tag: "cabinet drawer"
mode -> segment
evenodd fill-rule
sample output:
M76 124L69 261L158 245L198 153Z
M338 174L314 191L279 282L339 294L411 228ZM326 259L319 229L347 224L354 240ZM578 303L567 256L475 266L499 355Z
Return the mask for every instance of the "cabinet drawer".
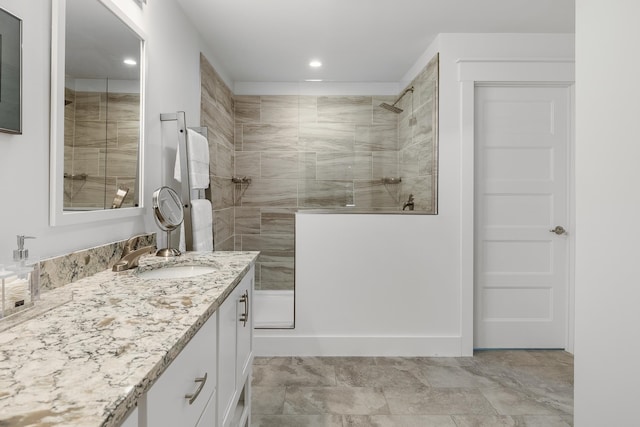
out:
M148 427L170 427L181 426L190 427L196 425L216 387L216 317L212 316L201 328L151 388L147 394L147 419ZM197 390L201 390L196 398L191 398L192 402L184 396L196 394ZM206 376L206 381L200 380Z

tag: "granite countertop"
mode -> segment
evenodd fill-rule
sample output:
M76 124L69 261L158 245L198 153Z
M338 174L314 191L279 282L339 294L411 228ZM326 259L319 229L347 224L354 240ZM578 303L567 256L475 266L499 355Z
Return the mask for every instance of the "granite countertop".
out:
M0 332L0 426L118 426L135 405L138 398L142 396L242 279L256 259L258 252L192 252L170 260L151 256L142 257L139 270L158 268L165 264L192 264L215 266L216 272L185 279L165 279L143 280L135 276L134 270L118 273L105 271L43 294L42 299L49 302L59 300L58 306L36 314Z

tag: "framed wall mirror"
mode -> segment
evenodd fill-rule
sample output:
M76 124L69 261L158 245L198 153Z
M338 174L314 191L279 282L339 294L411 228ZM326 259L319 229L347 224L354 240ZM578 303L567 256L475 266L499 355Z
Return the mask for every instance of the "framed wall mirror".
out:
M62 225L138 215L142 213L143 164L142 159L144 135L145 37L140 28L132 21L110 0L54 0L52 13L51 130L50 225Z
M22 88L21 84L22 78L22 20L1 8L0 9L0 132L22 134L22 113L21 102Z

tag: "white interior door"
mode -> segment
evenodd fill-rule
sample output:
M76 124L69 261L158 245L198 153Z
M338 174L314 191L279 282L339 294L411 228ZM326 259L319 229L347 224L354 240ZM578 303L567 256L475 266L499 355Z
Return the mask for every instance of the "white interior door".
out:
M558 226L568 229L568 152L570 133L569 89L564 87L510 86L476 87L475 100L476 181L475 194L475 303L474 348L565 348L567 339L568 283L568 242L567 233L558 228L558 234L550 231Z

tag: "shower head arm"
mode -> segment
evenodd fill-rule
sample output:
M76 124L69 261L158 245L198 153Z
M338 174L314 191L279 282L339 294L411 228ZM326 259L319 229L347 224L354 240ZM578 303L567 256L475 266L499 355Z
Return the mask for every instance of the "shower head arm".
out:
M409 92L414 92L414 86L410 86L412 87L407 88L402 94L392 105L393 106L394 106Z

